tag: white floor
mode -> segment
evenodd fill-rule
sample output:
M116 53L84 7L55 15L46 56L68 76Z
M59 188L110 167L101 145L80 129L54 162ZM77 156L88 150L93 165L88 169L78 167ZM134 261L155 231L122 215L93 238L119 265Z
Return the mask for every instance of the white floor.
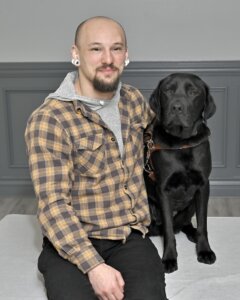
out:
M239 233L240 221L240 217L209 217L208 222L208 227L209 239L212 250L216 253L217 259L215 263L211 265L199 263L196 256L195 245L189 241L183 233L176 234L176 240L178 255L178 271L170 274L166 274L166 289L168 300L235 300L239 299L240 291L240 268L239 251L240 237ZM16 215L12 214L5 217L0 223L0 239L1 243L0 252L0 300L47 300L42 277L37 270L37 260L41 250L42 238L40 230L35 216L25 215ZM163 245L161 237L153 237L152 239L160 254L162 256Z

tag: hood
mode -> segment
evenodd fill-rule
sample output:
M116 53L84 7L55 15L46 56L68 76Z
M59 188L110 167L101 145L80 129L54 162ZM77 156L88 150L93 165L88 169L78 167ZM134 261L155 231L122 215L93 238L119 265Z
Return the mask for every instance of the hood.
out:
M73 71L68 73L62 82L59 87L55 92L51 93L46 97L45 101L47 101L50 99L57 99L61 101L69 101L78 100L89 106L92 110L97 110L109 104L109 100L110 102L116 98L120 98L121 81L119 84L117 90L115 94L111 100L107 99L94 99L76 94L74 84L75 81L78 77L78 73L77 71Z

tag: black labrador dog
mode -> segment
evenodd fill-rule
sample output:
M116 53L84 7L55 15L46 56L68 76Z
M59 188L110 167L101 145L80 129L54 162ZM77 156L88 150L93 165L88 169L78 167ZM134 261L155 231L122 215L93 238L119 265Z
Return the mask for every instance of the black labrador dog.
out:
M156 119L151 131L145 135L145 170L144 174L148 196L152 221L148 231L150 235L163 235L164 242L163 262L166 274L177 270L177 255L175 233L182 231L186 234L189 240L196 243L196 248L198 261L208 264L214 263L216 259L215 253L211 249L208 241L207 226L207 211L209 195L209 177L211 170L211 158L209 140L210 131L205 121L215 113L216 107L213 99L205 82L195 75L186 73L174 73L161 80L151 96L149 102L152 109L156 114ZM192 225L192 217L196 212L197 228Z

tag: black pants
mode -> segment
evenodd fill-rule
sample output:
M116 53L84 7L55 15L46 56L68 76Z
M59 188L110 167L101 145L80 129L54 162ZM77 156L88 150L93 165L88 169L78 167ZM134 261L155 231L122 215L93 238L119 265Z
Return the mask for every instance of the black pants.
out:
M107 264L120 271L125 282L124 293L124 300L166 300L165 287L165 281L163 267L162 263L156 248L148 237L142 238L141 232L133 231L127 239L125 245L120 241L101 240L91 239L93 245L99 253L104 259ZM38 261L38 268L44 277L48 298L51 300L97 300L87 275L82 273L77 266L62 258L57 252L48 240L44 238L43 248Z

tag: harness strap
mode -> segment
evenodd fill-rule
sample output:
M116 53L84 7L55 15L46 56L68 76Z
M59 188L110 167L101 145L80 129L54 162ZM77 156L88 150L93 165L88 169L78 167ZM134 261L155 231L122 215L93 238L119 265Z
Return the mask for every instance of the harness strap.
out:
M151 157L152 153L157 150L152 139L152 134L150 133L146 133L144 137L144 144L147 149L146 150L146 160L144 165L144 169L147 174L148 172L148 176L152 181L156 181L156 178L152 162Z
M144 141L145 147L147 147L146 157L146 161L144 166L144 170L148 173L148 177L154 181L156 181L156 177L154 168L151 157L152 157L152 154L157 151L164 150L175 151L180 150L197 147L198 146L204 142L208 140L208 135L200 140L199 142L190 144L184 144L180 146L176 147L171 147L163 146L160 144L154 144L154 142L152 138L152 134L148 132L149 133L146 133L144 137Z

